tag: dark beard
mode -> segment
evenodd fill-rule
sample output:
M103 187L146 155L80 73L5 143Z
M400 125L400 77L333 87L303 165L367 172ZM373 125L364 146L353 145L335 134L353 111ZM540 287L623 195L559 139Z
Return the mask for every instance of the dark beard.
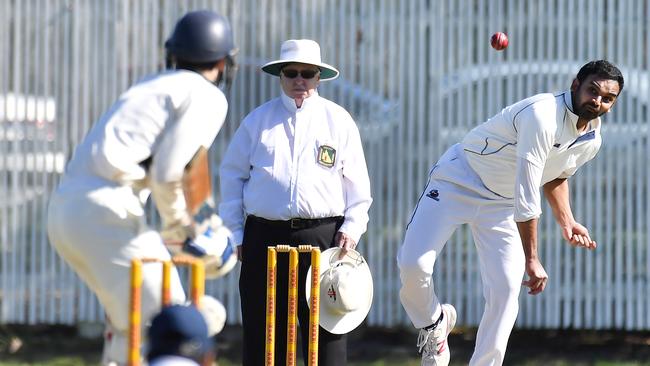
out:
M597 111L593 111L588 108L587 107L587 106L583 104L576 111L576 113L580 118L585 119L589 121L595 119L603 114L604 113L598 113Z

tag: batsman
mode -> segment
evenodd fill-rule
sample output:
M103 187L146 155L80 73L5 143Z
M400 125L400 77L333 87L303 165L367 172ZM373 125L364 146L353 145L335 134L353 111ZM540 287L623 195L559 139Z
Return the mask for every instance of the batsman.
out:
M470 365L502 365L507 343L518 313L518 299L523 276L528 275L523 282L532 296L541 293L547 285L548 277L538 255L537 221L541 213L541 187L559 225L564 239L575 246L591 249L597 247L587 229L576 221L571 210L568 179L584 164L596 156L601 144L601 116L611 110L625 85L621 71L607 60L588 62L580 69L568 90L556 94L546 93L535 95L508 106L487 121L471 130L460 143L452 146L432 168L427 185L416 206L397 257L401 280L400 299L414 326L420 329L417 345L422 355L422 365L449 365L450 354L447 338L456 321L456 311L452 304L441 304L435 293L432 278L434 264L446 242L460 225L469 224L477 250L485 304Z
M130 264L132 258L153 258L169 261L171 254L196 256L205 262L206 278L216 278L230 270L237 263L229 233L212 209L207 152L224 122L228 107L226 97L218 86L225 80L226 88L233 78L235 49L231 27L226 17L210 11L192 11L179 20L165 46L167 53L167 70L145 78L128 89L94 125L76 149L50 202L48 216L48 232L51 243L59 254L97 296L107 314L103 365L124 365L127 357L127 342ZM153 264L143 267L142 304L142 325L146 323L159 309L161 301L161 264ZM161 221L160 232L148 226L145 220L145 203L151 194ZM185 303L185 294L176 270L172 274L171 293L172 303ZM225 311L216 309L224 318L206 320L224 323Z

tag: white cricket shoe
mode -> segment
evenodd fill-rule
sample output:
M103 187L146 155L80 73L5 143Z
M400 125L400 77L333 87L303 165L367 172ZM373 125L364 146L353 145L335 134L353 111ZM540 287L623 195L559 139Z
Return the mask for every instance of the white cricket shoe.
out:
M421 362L421 366L447 366L450 361L450 353L448 345L447 338L456 323L457 314L455 308L449 304L443 304L441 307L444 314L441 323L431 330L421 329L418 338L417 347L419 347L419 351L422 355Z

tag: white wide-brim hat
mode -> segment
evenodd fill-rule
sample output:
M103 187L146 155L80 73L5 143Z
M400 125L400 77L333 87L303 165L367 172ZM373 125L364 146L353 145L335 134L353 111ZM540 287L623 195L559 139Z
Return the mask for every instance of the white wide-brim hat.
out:
M319 322L321 327L333 334L344 334L350 332L361 324L367 316L372 305L373 291L373 283L370 270L363 256L355 250L349 250L344 259L338 260L340 248L336 247L326 250L321 254L320 269L320 303ZM310 297L311 293L311 266L307 274L306 287L307 304L311 305Z
M288 40L282 43L280 54L280 59L268 63L262 66L262 70L272 75L279 76L283 66L290 63L300 63L314 65L320 69L320 81L336 79L340 72L334 67L328 64L321 62L321 56L320 47L318 43L312 40L304 39L299 40Z

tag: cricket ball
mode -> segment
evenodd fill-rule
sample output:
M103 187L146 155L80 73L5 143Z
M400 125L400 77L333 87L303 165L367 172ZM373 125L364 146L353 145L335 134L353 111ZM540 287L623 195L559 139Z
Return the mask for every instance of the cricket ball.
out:
M507 47L509 42L506 34L502 32L496 32L491 36L491 40L490 41L491 45L495 50L500 51L506 48Z

